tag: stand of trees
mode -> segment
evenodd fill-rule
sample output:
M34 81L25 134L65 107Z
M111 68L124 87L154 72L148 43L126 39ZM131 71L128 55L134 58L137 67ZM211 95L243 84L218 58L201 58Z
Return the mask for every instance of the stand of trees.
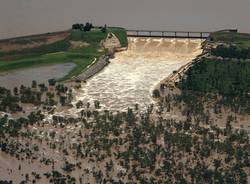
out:
M242 60L243 61L236 61L228 60L222 61L213 59L203 58L201 60L194 64L194 66L189 69L186 74L186 78L185 78L180 82L179 86L181 89L185 89L190 90L202 92L217 92L224 95L232 95L230 96L244 95L250 92L250 62Z
M250 57L250 48L243 47L232 45L227 46L225 45L220 45L216 48L212 48L211 50L211 54L215 56L219 56L223 58L230 58L245 59L249 59Z
M21 112L24 110L22 106L22 104L32 104L35 106L39 107L42 105L50 107L54 105L60 104L63 106L69 105L70 104L73 97L72 94L72 90L70 90L65 85L61 84L56 85L56 81L54 79L50 79L49 84L51 89L49 90L47 86L44 85L46 84L39 84L38 86L36 81L33 81L31 87L26 87L22 85L21 84L20 88L14 87L13 91L0 87L0 111L7 112L15 113L16 112Z
M89 178L96 183L143 183L147 184L156 183L219 183L223 184L232 183L236 183L247 184L247 169L250 167L249 162L249 138L247 133L243 130L235 130L230 125L230 118L225 129L214 126L204 127L188 120L184 121L177 121L163 118L155 119L151 118L152 112L150 107L144 114L129 108L126 112L121 112L113 113L108 111L102 112L94 111L85 109L81 117L68 119L64 121L65 117L55 118L49 126L54 131L47 135L51 139L41 139L53 150L59 151L63 158L74 158L75 160L70 162L66 159L62 159L61 167L64 173L54 170L39 174L45 176L50 183L73 183L78 179L71 176L72 172L76 173L76 171L84 176L84 181L90 181ZM39 153L39 147L25 143L25 138L18 142L9 141L13 139L0 139L0 146L1 150L10 155L25 159L40 159ZM73 132L64 134L63 131L57 131L62 121L67 125L75 126L78 123L82 124L78 134ZM29 140L37 135L27 129L21 130L20 128L20 134L12 136L25 136L21 132L26 132L29 136ZM38 118L33 121L42 127L47 125L41 123L41 119ZM46 164L52 165L53 161L52 162L50 157L43 159ZM59 136L63 137L55 142L54 138ZM74 139L78 140L78 142L65 141ZM6 119L7 126L11 121ZM80 164L84 160L87 164ZM9 135L7 131L3 136ZM29 141L33 144L37 141ZM93 168L88 166L93 164ZM41 130L36 133L40 134Z
M250 113L250 77L250 62L242 60L241 61L225 60L221 61L221 60L210 59L206 58L202 58L201 60L196 63L186 72L186 76L179 82L178 87L184 91L191 91L195 94L196 92L199 96L203 96L210 93L220 95L221 97L220 103L222 103L234 109L239 109L243 112Z
M72 30L73 29L81 30L86 32L91 31L91 30L93 27L92 23L87 22L84 26L84 24L80 24L76 23L78 24L73 24L72 26Z
M88 22L84 25L85 24L80 24L76 23L78 24L73 24L72 27L73 30L79 30L87 32L91 31L92 27L93 28L95 27L92 25L93 24ZM107 26L106 24L103 26L99 27L100 31L104 33L107 32Z

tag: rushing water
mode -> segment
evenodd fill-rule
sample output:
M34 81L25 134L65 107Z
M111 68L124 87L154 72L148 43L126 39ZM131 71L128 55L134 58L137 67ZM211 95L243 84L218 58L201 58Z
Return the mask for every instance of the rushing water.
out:
M133 107L137 103L142 108L144 108L152 102L151 94L154 86L160 81L179 68L183 65L190 61L202 52L201 47L202 40L174 39L167 39L161 38L157 39L147 38L129 38L129 46L128 50L116 54L116 56L104 70L92 78L83 86L81 90L76 96L76 100L83 100L84 102L98 100L106 109L115 110L115 109L124 110L128 107Z
M56 79L64 77L70 71L75 67L75 63L65 63L63 64L59 64L48 66L44 66L33 68L21 69L8 72L4 72L0 73L0 86L2 86L10 89L21 85L30 86L33 80L35 80L39 83L46 83L48 79L54 78Z

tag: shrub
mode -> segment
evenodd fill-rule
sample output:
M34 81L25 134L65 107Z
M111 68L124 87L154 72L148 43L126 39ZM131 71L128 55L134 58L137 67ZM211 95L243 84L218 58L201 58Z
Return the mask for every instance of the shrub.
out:
M159 98L160 96L160 91L157 89L156 88L153 92L153 97L155 98Z

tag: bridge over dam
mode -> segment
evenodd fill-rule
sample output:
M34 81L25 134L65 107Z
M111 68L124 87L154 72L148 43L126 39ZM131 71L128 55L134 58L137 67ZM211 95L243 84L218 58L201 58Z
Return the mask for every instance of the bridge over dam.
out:
M207 39L209 36L211 32L206 32L188 31L166 31L148 30L127 30L127 36L130 37L148 37L172 38L182 38L199 39Z

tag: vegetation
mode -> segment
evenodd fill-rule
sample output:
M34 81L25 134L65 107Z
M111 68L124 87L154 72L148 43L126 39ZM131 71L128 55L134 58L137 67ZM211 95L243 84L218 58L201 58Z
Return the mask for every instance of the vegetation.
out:
M160 96L160 91L158 89L154 89L156 90L153 90L153 97L155 98L159 98Z
M213 33L212 33L210 37L211 37L213 42L222 43L233 44L237 44L242 46L246 46L249 47L250 45L250 34L246 33L227 32L215 32Z
M72 29L76 29L87 32L88 32L89 30L90 32L93 27L92 23L87 22L85 25L81 24L74 24L72 25Z
M118 38L120 42L122 47L126 47L128 46L128 42L126 30L123 28L116 27L112 27L107 29L109 30L107 31L114 33Z
M32 104L35 106L41 106L43 110L44 109L50 108L55 105L59 104L63 106L69 105L72 99L72 90L68 90L68 88L61 84L56 85L56 81L54 79L50 79L49 81L50 87L52 87L56 90L52 91L49 91L47 87L43 84L41 84L37 85L36 81L32 81L32 88L21 85L19 89L16 87L11 91L7 89L0 87L0 111L5 112L15 113L18 112L24 112L24 109L23 109L21 104L27 104L31 105Z
M33 80L31 87L22 86L11 91L0 87L0 111L5 113L0 113L0 150L5 156L21 163L17 168L6 169L2 167L2 171L13 173L23 178L22 183L35 183L42 179L48 183L103 183L112 183L116 184L135 183L153 184L157 183L200 184L207 183L224 184L249 183L248 178L250 151L249 136L248 132L241 128L235 128L231 125L237 121L236 114L245 106L246 111L250 112L250 106L248 93L249 89L249 61L245 59L224 59L213 56L206 58L201 58L187 71L186 75L178 85L184 92L180 94L175 94L174 89L169 89L163 84L157 89L153 91L153 95L158 101L157 108L152 105L142 112L136 104L134 109L128 108L125 112L101 110L100 102L95 100L93 104L81 101L72 106L73 90L50 78L48 87ZM63 54L72 54L71 58L78 59L79 51L90 49L88 53L90 58L101 41L104 33L91 31L84 34L78 30L72 30L69 40L74 41L85 40L90 46L86 48L69 49ZM220 126L216 125L215 116L211 116L212 112L218 116L222 116L223 105L230 105L233 110L228 113ZM33 172L26 172L27 165L32 168L37 163L47 170L39 170L39 173ZM25 113L25 104L33 107L31 111ZM173 119L170 115L177 112L180 119ZM67 115L67 106L71 110L76 110L74 114L70 111L71 116ZM13 183L13 181L2 180L0 183ZM23 112L22 116L12 117L17 113ZM211 108L207 101L213 101L213 107ZM162 96L165 90L169 92L166 96ZM91 45L96 45L94 49Z
M250 40L250 35L237 33L218 32L211 35L213 42L209 42L205 44L211 44L215 43L220 42L220 45L214 48L214 47L209 48L210 57L202 57L195 61L192 67L186 72L186 76L179 82L178 86L183 90L190 90L196 93L197 95L202 96L209 94L217 94L222 96L219 101L230 106L237 106L238 110L240 106L240 110L250 113L249 107L250 105L250 61L248 60L250 55L250 48L242 45L243 41L245 43Z
M107 37L108 32L112 32L118 37L121 42L122 46L127 46L127 42L126 33L124 29L120 28L108 28L107 32L103 32L97 28L92 28L91 31L83 31L76 29L71 30L69 36L63 40L50 44L44 44L36 48L29 48L21 50L16 51L0 52L0 71L6 71L21 68L34 67L44 65L55 64L59 63L72 62L76 64L76 67L66 76L62 80L68 79L78 75L89 65L93 62L94 58L98 58L105 53L105 50L101 48L100 42ZM83 46L78 46L76 47L72 46L72 41L82 42Z
M229 32L214 32L216 33L212 33L210 37L211 37L212 43L219 43L220 45L215 48L211 48L211 54L215 56L219 56L223 58L230 58L245 59L249 59L250 57L250 34L243 33Z
M229 46L221 45L216 48L212 48L211 50L211 54L215 56L219 56L223 58L229 58L246 59L250 59L250 48L246 47L231 45Z
M202 58L199 62L195 63L194 66L189 69L186 74L187 75L186 79L181 82L179 86L183 89L204 92L204 93L211 92L219 93L220 94L233 96L240 95L245 95L250 92L250 62L242 60L239 61L235 60L218 60L214 59Z
M238 183L247 184L247 170L249 167L249 138L247 133L243 130L237 130L231 127L231 121L229 118L226 128L220 128L212 125L207 127L198 124L195 124L188 120L184 121L178 121L160 118L152 119L153 114L151 106L144 114L129 108L126 112L119 112L113 113L108 111L100 112L86 107L81 109L80 117L74 118L70 118L54 115L49 125L42 119L46 118L40 112L33 113L27 118L12 120L5 116L0 120L2 127L5 131L1 135L0 143L1 151L8 155L27 161L32 160L37 160L42 164L51 166L53 168L47 172L33 175L44 177L51 183L75 183L76 180L98 183L201 183ZM58 166L59 163L62 169L54 168L54 158L49 155L42 155L36 142L40 142L49 145L45 151L59 152L62 158L56 158ZM75 127L74 132L60 131L67 127ZM72 177L71 173L83 173L78 178ZM31 179L31 174L27 173L24 180L27 181ZM29 129L29 125L36 126L40 130ZM47 127L54 132L44 134ZM37 136L42 134L47 136L41 138ZM13 135L12 130L19 130ZM20 139L15 139L16 135ZM23 173L22 168L19 173ZM34 181L39 181L39 177ZM29 141L32 139L38 141Z

